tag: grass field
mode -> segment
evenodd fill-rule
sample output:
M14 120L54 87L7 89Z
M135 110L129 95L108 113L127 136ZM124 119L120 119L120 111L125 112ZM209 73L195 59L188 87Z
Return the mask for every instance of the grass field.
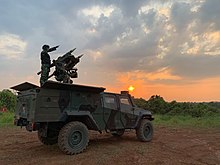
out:
M13 126L14 114L15 113L7 112L3 112L5 113L0 113L0 127L9 126Z
M154 115L155 118L154 123L155 126L160 126L160 125L176 127L185 127L202 128L220 128L220 116L217 112L216 115L195 118L195 117L188 116L184 116L180 115L181 116L162 115Z
M220 128L220 116L217 112L215 116L208 116L204 117L194 118L190 116L185 116L179 115L181 116L162 115L154 115L155 120L153 122L154 125L157 126L161 126L180 127L188 127L207 128ZM5 126L11 126L13 125L14 113L8 112L4 112L6 113L0 113L0 127Z

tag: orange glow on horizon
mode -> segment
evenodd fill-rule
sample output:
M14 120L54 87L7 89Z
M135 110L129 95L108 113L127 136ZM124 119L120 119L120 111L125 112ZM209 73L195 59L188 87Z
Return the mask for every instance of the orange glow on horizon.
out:
M153 81L150 79L146 79L146 77L143 77L143 74L138 74L137 72L134 74L130 73L122 74L117 75L117 79L118 81L114 84L113 84L106 86L108 92L112 92L119 93L123 90L129 90L130 86L131 86L135 87L135 91L134 89L131 94L135 97L138 98L142 98L147 100L153 95L159 95L163 97L167 102L175 100L181 102L201 102L206 101L204 102L213 101L220 101L220 77L210 78L196 81L188 80L184 80L187 82L183 83L181 81L183 80L175 80L176 82L164 84L162 82L158 81Z

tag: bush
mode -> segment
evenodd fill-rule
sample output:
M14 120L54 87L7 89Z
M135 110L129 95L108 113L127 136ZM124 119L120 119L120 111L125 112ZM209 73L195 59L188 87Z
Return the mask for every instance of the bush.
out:
M171 110L166 114L172 115L183 114L183 112L181 108L176 106L176 107L171 108Z
M0 110L4 108L8 109L7 110L7 111L14 112L16 104L16 95L14 94L9 90L4 90L0 92Z
M137 106L141 108L146 109L148 108L148 106L147 103L148 105L147 101L142 98L138 98L140 99L136 98L135 97L134 102Z
M167 113L169 109L168 104L163 98L163 97L157 95L153 95L147 102L147 109L154 113L159 114L165 114Z

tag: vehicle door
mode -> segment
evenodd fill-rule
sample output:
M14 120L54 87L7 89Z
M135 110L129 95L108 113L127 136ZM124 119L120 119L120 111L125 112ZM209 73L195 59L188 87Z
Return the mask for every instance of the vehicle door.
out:
M134 106L133 106L129 96L127 95L119 95L119 100L121 115L121 120L125 128L133 128L131 127L135 126L137 118L134 114Z
M122 129L124 128L122 123L121 121L119 107L117 100L117 96L113 94L107 94L103 95L103 115L106 126L106 129L111 130Z

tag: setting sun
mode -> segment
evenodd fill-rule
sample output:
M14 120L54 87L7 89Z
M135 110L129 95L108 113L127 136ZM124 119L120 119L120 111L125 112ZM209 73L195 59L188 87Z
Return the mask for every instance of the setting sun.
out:
M135 88L131 85L130 85L128 89L131 93Z

